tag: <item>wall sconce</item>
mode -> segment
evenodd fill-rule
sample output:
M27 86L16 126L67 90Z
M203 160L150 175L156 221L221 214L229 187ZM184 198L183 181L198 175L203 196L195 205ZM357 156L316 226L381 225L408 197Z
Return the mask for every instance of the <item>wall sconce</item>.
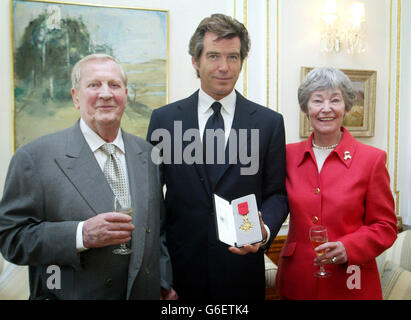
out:
M353 3L351 9L351 17L346 24L345 28L341 28L341 23L338 18L336 0L325 0L322 15L321 17L324 22L321 37L321 51L329 53L332 52L340 52L341 47L345 45L348 53L361 53L365 51L364 42L365 34L363 24L365 20L364 15L365 17L364 3L358 2Z
M336 7L336 0L325 0L324 4L324 8L322 18L324 22L323 29L321 36L321 51L326 52L339 52L341 45L341 36L338 30L336 21L338 17Z
M364 32L363 23L365 20L364 15L365 17L364 3L357 2L352 4L351 11L350 27L348 28L346 38L347 36L347 52L351 54L352 53L361 53L365 51L364 42L365 30Z

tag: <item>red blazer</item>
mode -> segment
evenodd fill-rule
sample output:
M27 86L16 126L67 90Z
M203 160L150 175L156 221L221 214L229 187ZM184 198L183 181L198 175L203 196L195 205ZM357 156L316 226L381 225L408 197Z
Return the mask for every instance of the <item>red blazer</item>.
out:
M381 285L375 258L394 243L397 231L394 200L390 189L389 176L386 166L386 153L374 147L363 144L354 139L346 129L342 128L343 136L338 146L333 150L325 161L319 175L312 147L313 134L308 140L287 145L286 155L287 173L286 184L290 208L290 225L287 240L280 255L277 284L283 297L287 299L382 299ZM341 265L325 265L326 270L332 271L332 277L319 279L312 275L318 267L313 265L315 254L309 239L309 228L315 224L328 226L329 241L340 241L344 244L348 257L348 263ZM347 273L348 265L356 265L360 267L360 289L348 289L347 282L351 283L354 273Z

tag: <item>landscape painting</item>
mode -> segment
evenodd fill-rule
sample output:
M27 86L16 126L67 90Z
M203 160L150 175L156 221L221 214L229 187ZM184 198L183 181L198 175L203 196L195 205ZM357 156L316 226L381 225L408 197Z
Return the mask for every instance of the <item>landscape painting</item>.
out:
M138 136L145 138L150 117L152 110L168 103L168 11L144 9L36 1L12 0L12 11L14 93L13 106L14 150L38 137L73 125L79 117L79 113L73 104L71 96L71 70L75 63L86 55L94 53L107 53L116 58L122 65L128 76L128 99L127 106L122 122L123 129Z

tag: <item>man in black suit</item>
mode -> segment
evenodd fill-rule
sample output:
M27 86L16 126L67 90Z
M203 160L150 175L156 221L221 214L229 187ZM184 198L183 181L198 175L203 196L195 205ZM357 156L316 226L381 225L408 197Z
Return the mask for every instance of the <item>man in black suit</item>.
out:
M282 116L268 108L256 104L244 98L234 88L250 45L248 33L243 24L223 14L215 14L201 22L191 39L189 47L193 65L201 82L201 88L189 97L153 111L148 132L148 141L158 145L163 154L163 176L167 191L165 200L167 213L166 230L167 245L171 258L173 269L174 288L181 299L265 299L265 279L263 249L268 247L280 228L288 213L288 207L285 189L285 136ZM260 219L263 241L238 248L228 246L217 239L213 193L229 201L250 194L255 194L258 208L261 213ZM213 164L203 164L203 154L195 156L196 161L188 161L188 156L203 149L194 147L200 138L202 144L207 141L206 155L209 151L209 143L204 134L210 127L224 133L225 158ZM158 130L170 133L169 139L160 140ZM168 142L170 148L160 148ZM188 141L187 136L195 139ZM238 152L233 157L233 150ZM246 164L244 159L250 159Z

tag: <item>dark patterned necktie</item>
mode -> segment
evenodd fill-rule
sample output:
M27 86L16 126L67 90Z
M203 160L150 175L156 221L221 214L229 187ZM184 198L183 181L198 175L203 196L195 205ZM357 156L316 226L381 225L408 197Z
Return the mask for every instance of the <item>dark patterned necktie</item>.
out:
M225 150L224 125L224 121L221 113L221 109L222 105L218 102L214 102L211 107L213 109L213 113L208 119L204 130L203 137L203 143L204 159L205 167L209 180L211 186L214 190L222 164L217 164L218 154L220 157L224 156ZM220 144L217 143L218 140L216 136L211 137L211 134L207 140L207 130L212 130L213 134L218 128L217 135L219 131L220 137ZM214 143L210 143L212 139L214 139Z
M122 166L118 157L115 153L115 145L106 143L100 147L100 148L108 157L105 163L103 172L115 196L118 197L128 196L129 194L128 183L126 174Z

